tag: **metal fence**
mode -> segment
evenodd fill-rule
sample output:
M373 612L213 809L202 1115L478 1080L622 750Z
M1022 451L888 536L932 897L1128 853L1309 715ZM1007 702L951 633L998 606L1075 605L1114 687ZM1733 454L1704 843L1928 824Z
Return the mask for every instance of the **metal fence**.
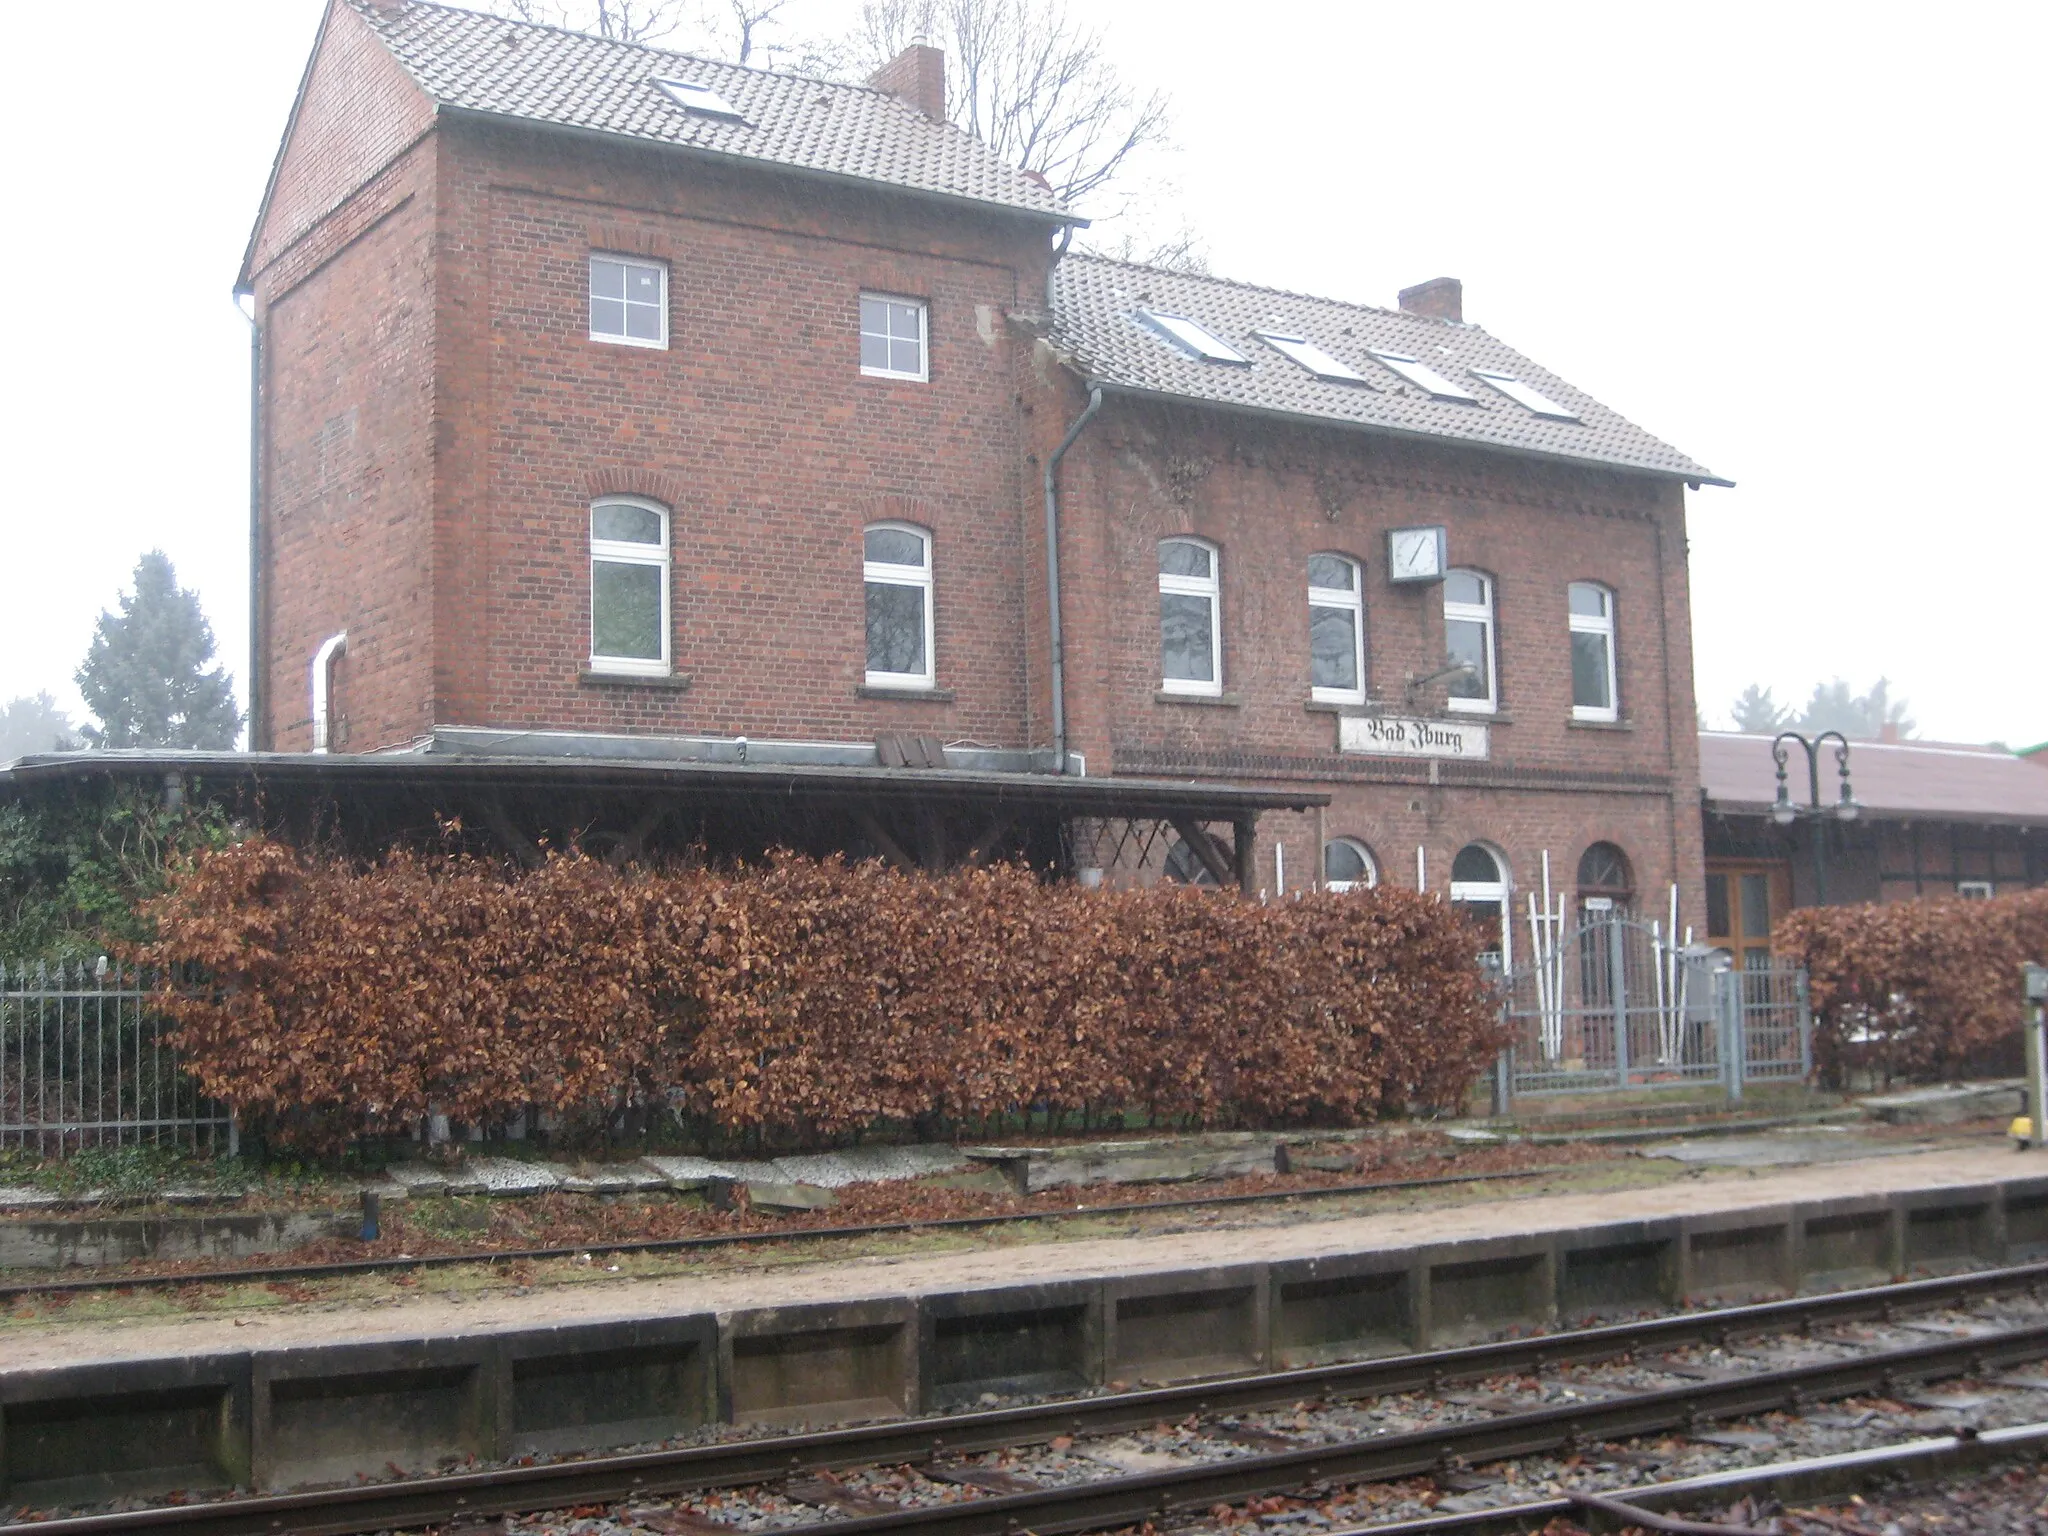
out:
M1811 1070L1811 1020L1804 973L1792 967L1735 972L1721 953L1670 942L1660 926L1602 914L1501 980L1504 1015L1514 1034L1496 1071L1496 1097L1507 1101L1520 1094L1613 1091L1718 1083L1737 1099L1745 1082L1803 1079Z
M168 1026L153 1010L145 978L102 957L97 963L0 965L0 1147L29 1148L45 1156L60 1156L86 1146L134 1144L207 1145L233 1150L235 1129L226 1109L206 1099L180 1069L175 1052L164 1039Z

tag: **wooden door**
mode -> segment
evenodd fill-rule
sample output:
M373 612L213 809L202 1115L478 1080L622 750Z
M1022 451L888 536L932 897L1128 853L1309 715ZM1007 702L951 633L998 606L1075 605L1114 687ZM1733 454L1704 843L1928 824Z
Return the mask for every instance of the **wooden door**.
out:
M1770 933L1774 923L1790 909L1789 871L1783 861L1710 861L1707 870L1707 944L1727 950L1742 970L1766 969L1771 963Z

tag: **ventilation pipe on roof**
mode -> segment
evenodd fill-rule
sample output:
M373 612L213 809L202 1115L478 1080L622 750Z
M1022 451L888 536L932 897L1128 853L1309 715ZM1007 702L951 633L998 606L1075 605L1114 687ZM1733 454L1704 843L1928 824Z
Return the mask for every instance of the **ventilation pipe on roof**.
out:
M1060 462L1104 403L1101 387L1091 385L1088 403L1046 462L1044 473L1045 520L1052 705L1056 774L1068 773L1068 730L1064 694L1064 647L1059 559L1059 510L1057 475Z
M347 635L344 631L330 637L322 643L316 652L310 668L310 710L313 739L312 752L325 755L330 749L330 734L331 674L334 661L345 651Z

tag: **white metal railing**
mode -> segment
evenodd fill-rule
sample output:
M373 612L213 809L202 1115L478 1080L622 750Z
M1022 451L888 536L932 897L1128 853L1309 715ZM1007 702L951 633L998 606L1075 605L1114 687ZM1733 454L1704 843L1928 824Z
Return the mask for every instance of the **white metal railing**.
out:
M235 1128L226 1109L205 1099L183 1071L165 1036L169 1027L153 1009L146 979L102 956L97 962L0 964L0 1147L27 1148L45 1156L60 1156L86 1146L131 1144L206 1145L232 1150Z

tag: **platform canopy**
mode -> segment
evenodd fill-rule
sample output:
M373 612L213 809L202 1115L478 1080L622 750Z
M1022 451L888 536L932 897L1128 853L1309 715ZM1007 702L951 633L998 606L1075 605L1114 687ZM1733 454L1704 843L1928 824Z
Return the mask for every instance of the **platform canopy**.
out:
M1328 803L1328 794L1215 783L1086 775L1077 757L1066 774L1052 773L1048 754L943 744L928 736L884 735L872 743L820 743L441 728L408 750L363 755L127 750L39 755L0 766L0 803L49 802L95 796L118 784L142 785L175 801L211 801L293 842L326 842L363 855L394 846L459 846L538 862L549 848L573 846L620 860L697 852L714 859L757 857L773 848L883 858L905 870L941 871L1003 860L1022 861L1064 878L1147 860L1176 837L1209 879L1250 889L1256 820L1264 810L1308 810Z

